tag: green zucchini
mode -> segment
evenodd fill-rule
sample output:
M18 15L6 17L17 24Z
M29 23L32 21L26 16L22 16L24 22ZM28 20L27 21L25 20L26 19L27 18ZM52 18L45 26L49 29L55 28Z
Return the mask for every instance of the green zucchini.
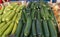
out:
M45 37L49 37L50 35L49 36L49 31L47 21L43 19L42 23L43 27L43 29Z
M52 17L50 17L52 21L53 21L55 26L59 25L57 23L56 17L54 15L54 11L53 13L52 9L48 9L51 16Z
M22 19L20 19L18 25L15 35L15 37L19 37L21 33L23 24L22 23Z
M37 37L36 34L37 36L36 31L36 27L35 20L33 20L32 23L32 33L33 37Z
M26 27L24 31L24 36L28 37L27 36L29 35L31 27L32 20L30 15L28 13L27 15L27 20Z
M24 22L23 25L22 31L20 37L24 37L24 30L26 26L26 24Z
M45 17L46 19L44 20L48 20L50 15L49 14L47 7L43 7L45 15Z
M36 25L37 33L38 37L43 37L44 35L42 30L42 26L41 22L37 19L36 20Z
M42 7L41 10L40 14L42 19L45 19L45 15L44 10Z
M50 37L57 37L57 33L56 29L51 20L46 21L48 22L48 25L50 33Z

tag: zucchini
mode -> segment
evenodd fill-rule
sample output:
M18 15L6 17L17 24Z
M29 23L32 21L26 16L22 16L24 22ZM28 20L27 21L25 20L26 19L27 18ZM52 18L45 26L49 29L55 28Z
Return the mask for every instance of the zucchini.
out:
M40 14L42 19L45 19L45 15L44 10L42 7L41 10Z
M11 34L15 34L15 33L17 29L17 25L18 27L17 23L15 23L12 31Z
M32 32L29 37L33 37Z
M50 15L48 11L47 7L44 6L43 9L44 9L45 17L46 19L44 20L48 20Z
M23 23L24 24L22 29L22 33L21 33L20 37L24 37L24 30L26 26L26 25L27 24Z
M17 13L20 13L18 12L24 8L22 5L21 5L19 5L19 6L16 10Z
M42 30L42 26L41 22L37 19L36 20L36 25L37 33L38 37L43 37L44 35Z
M28 37L27 36L29 35L31 27L32 20L30 14L29 16L29 12L27 15L27 21L26 26L24 32L24 36Z
M14 23L17 17L18 13L16 13L13 18L12 21L14 21Z
M57 37L57 33L56 29L51 20L46 21L48 22L48 25L50 33L50 37Z
M14 10L10 10L9 12L2 15L2 21L6 21L6 17L11 14L11 12Z
M57 23L57 21L55 15L54 17L54 13L51 8L50 10L49 8L49 12L51 16L52 17L50 17L52 21L53 21L55 26L59 25Z
M49 31L47 21L43 19L42 23L43 27L43 29L45 37L49 37L50 35L49 36Z
M14 22L11 22L11 23L4 33L3 33L2 37L7 37L5 36L9 35L13 28L14 24Z
M8 13L8 11L10 11L13 7L11 5L7 5L9 6L6 6L3 12L3 14Z
M15 35L15 37L19 37L21 33L23 24L22 23L22 19L20 19L18 25Z
M32 33L33 37L37 37L36 34L37 36L36 31L36 27L35 20L33 20L32 23Z
M0 30L5 24L5 22L2 22L0 25Z
M11 20L15 14L15 12L13 10L10 14L10 15L7 16L6 19L7 22Z
M21 19L22 13L22 9L19 14L18 12L18 14L16 19L16 23L19 23L17 22Z
M0 37L8 27L10 25L11 21L9 22L3 26L0 30Z
M27 37L33 37L32 32L32 27L31 27L29 36Z
M17 5L16 5L13 10L16 11L19 6Z

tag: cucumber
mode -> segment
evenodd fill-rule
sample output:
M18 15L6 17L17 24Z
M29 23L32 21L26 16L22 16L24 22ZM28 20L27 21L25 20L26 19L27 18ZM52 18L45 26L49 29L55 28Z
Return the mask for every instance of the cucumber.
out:
M15 37L19 37L21 33L23 24L22 23L22 19L20 19L18 25L17 29L15 33Z
M13 10L10 14L10 15L7 16L6 19L7 22L11 20L15 14L15 12Z
M0 37L8 27L10 25L11 21L9 22L3 26L0 30Z
M32 20L30 14L29 16L29 12L27 15L27 21L26 26L24 32L24 36L28 37L27 36L29 35L31 27Z
M57 37L57 33L56 29L51 20L46 21L48 22L48 25L50 33L50 37Z
M36 34L37 36L36 31L36 27L35 20L33 20L32 23L32 33L33 37L37 37Z
M45 37L49 37L50 35L49 36L49 31L47 21L43 19L42 23L43 27L43 29Z
M3 33L2 37L7 37L5 36L9 35L13 28L14 24L14 22L11 22L11 23L4 33Z

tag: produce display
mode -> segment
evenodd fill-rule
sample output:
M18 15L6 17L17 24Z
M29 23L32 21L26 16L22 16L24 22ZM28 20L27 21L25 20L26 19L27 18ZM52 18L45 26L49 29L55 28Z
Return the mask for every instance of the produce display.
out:
M11 4L5 7L4 6L0 13L0 37L9 37L10 34L11 36L12 37L12 35L15 37L57 37L57 27L56 29L57 24L56 19L53 12L51 8L46 2L42 1L38 2L30 2L27 6L21 5L19 5L15 3L16 4Z
M16 2L15 4L11 4L5 7L3 6L1 10L0 11L0 37L7 37L9 35L15 34L18 24L19 21L21 17L23 6L24 5L18 5Z

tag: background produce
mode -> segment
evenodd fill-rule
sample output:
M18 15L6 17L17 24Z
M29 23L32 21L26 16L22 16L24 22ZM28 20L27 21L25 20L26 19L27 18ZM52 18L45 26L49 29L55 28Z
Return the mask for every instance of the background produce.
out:
M56 19L52 10L48 4L44 2L40 1L42 2L30 2L27 7L23 9L23 11L21 19L19 22L16 33L16 36L14 37L57 37L57 27L56 29L57 24ZM23 25L23 26L22 27L22 25ZM20 28L20 29L19 30L19 28Z
M3 9L1 10L3 10L0 15L0 37L7 37L11 36L18 37L57 37L57 30L56 25L57 27L57 22L53 12L51 8L46 2L42 1L38 2L30 2L27 6L23 5L18 5L17 3L8 5L7 7L3 7Z

